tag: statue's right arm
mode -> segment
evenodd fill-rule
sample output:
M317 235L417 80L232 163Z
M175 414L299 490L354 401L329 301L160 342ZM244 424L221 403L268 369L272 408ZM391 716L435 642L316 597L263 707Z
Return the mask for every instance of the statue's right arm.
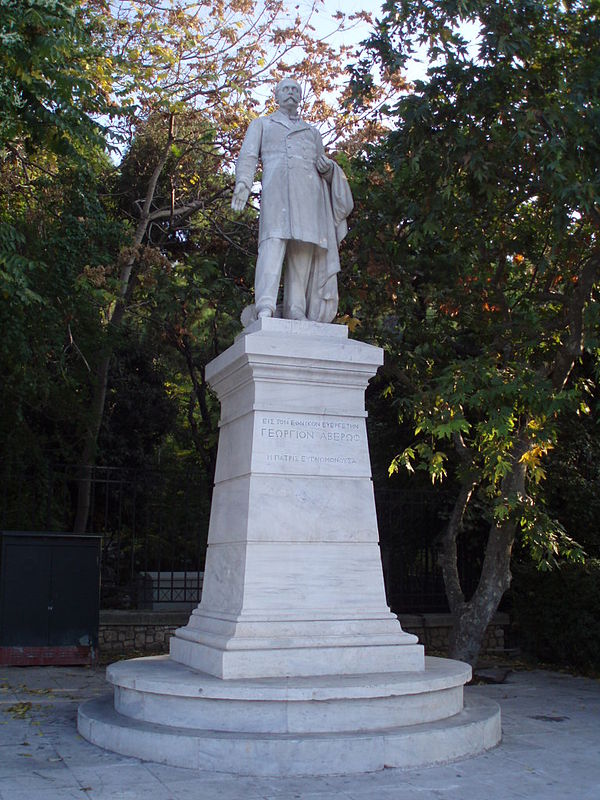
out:
M236 165L236 183L232 203L233 210L241 211L247 202L253 182L260 153L262 138L262 118L256 118L250 124L243 142Z

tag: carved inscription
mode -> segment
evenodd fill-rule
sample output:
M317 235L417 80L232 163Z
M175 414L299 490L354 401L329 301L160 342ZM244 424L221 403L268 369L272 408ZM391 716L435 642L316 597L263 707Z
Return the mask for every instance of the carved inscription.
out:
M258 419L259 425L258 432L267 452L265 454L267 462L289 462L309 465L313 464L352 465L357 463L356 455L361 448L363 427L359 423L343 419L322 419L307 417L275 416L263 416Z

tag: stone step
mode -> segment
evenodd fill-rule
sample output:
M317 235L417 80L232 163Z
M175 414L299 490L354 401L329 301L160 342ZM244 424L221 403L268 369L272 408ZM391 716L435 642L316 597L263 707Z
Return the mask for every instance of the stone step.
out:
M463 685L472 675L469 665L447 659L426 658L426 670L362 675L224 680L191 669L166 657L155 657L119 662L108 667L107 678L115 687L115 709L120 713L138 720L180 727L251 733L305 733L379 730L438 720L458 714L463 708Z
M380 770L386 767L421 767L479 754L495 746L501 740L500 709L496 703L480 698L467 702L460 713L441 721L389 728L385 730L335 733L270 734L264 733L237 733L174 727L136 720L118 713L114 708L112 695L92 700L79 706L78 731L88 741L121 754L179 767L244 775L267 776L292 776L348 774Z

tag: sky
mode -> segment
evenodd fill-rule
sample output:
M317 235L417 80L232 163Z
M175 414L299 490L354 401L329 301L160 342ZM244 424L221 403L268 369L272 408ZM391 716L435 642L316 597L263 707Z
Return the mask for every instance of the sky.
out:
M381 7L383 0L320 0L318 7L319 12L313 18L317 33L323 35L328 34L335 29L337 22L331 18L336 12L340 11L348 17L358 11L368 11L374 19L381 14ZM370 35L371 27L368 23L361 21L351 23L350 29L332 36L329 41L338 44L346 44L357 45ZM298 10L300 14L308 14L312 5L311 0L297 0L292 6L299 6Z
M331 18L338 10L347 15L363 10L370 13L374 21L383 16L381 9L384 0L319 0L319 14L314 16L317 32L323 34L329 33L335 26L335 22ZM369 36L372 27L368 23L360 21L352 29L333 37L331 41L338 43L351 44L357 45ZM422 57L417 57L408 62L406 77L412 81L425 78L428 64L424 53ZM475 41L477 37L477 28L473 25L465 24L460 27L463 36L475 46ZM297 7L300 14L305 15L309 13L312 6L312 0L297 0L291 3L291 7Z
M317 34L326 35L336 28L336 21L331 18L338 10L348 16L358 11L368 11L374 20L383 16L381 9L384 0L319 0L318 13L313 18ZM332 43L358 45L371 34L372 27L368 22L360 21L348 24L353 26L342 33L335 34L329 39ZM407 64L407 77L410 81L424 78L428 64L425 59L415 58ZM309 14L312 7L312 0L291 0L290 8L297 9L301 16L305 17Z
M327 26L325 21L330 19L332 15L339 11L348 16L358 11L366 11L370 13L374 19L381 15L381 8L383 0L323 0L319 7L319 17L324 30ZM357 43L369 35L370 27L367 23L360 22L355 30L350 31L347 35L340 36L339 40L349 44L349 38L353 43ZM310 8L311 4L310 0L303 0L299 4L301 13L303 8Z

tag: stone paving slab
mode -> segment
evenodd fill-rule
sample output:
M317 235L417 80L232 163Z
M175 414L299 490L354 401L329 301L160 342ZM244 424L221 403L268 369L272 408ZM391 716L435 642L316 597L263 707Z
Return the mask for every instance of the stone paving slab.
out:
M107 692L103 668L75 667L0 667L0 800L216 800L471 800L587 800L600 800L600 681L545 671L514 671L501 684L466 687L466 696L490 697L502 707L503 741L499 747L475 758L426 769L401 770L392 769L361 775L318 778L253 778L175 768L116 755L88 744L76 731L76 714L79 703Z

